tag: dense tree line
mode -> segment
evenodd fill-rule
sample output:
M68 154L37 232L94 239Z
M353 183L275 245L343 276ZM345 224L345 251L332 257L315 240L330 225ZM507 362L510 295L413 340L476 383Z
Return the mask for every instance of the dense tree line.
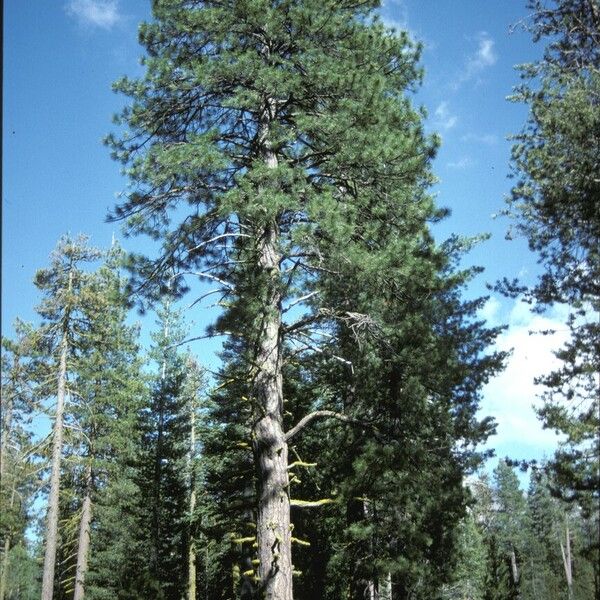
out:
M154 256L127 255L115 244L106 252L91 247L85 237L64 237L34 281L42 297L36 327L17 322L15 340L2 340L1 550L0 599L84 599L234 600L471 598L491 600L599 597L597 496L593 430L597 406L592 383L597 367L597 327L585 318L597 305L597 294L584 276L597 268L597 232L588 224L595 153L572 159L582 170L569 185L540 176L576 147L583 130L597 143L597 51L592 26L598 19L595 2L560 1L556 10L535 5L534 35L557 35L573 16L569 34L550 45L543 62L524 71L543 85L540 93L524 84L517 97L532 104L532 120L514 151L515 166L522 174L511 199L521 228L550 270L532 290L504 282L507 293L524 292L539 303L568 302L574 309L572 343L560 353L565 368L545 378L550 395L542 414L548 426L566 431L568 440L553 462L535 470L526 496L513 469L501 461L491 482L472 478L490 452L479 449L494 430L494 420L477 414L482 386L501 369L506 355L492 349L500 328L490 328L476 316L486 299L465 300L464 289L480 269L461 269L461 259L475 241L454 237L439 244L431 235L431 224L445 216L429 192L438 138L424 134L422 112L411 104L409 93L420 81L419 46L379 22L374 1L155 0L153 21L140 26L146 72L139 80L122 79L114 86L130 99L119 119L124 128L106 140L132 180L131 191L112 214L132 234L148 234L159 246ZM223 338L219 371L208 374L186 345L210 337ZM185 295L191 308L215 299L221 314L202 331L189 330L180 301ZM130 325L129 310L135 303L157 315L150 348L141 349L138 326ZM587 108L580 128L553 134L572 98ZM556 393L585 400L583 413L567 413L555 402ZM564 207L581 211L572 220L581 230L555 231ZM52 426L45 438L31 421L41 417ZM43 520L35 517L40 497L47 502Z

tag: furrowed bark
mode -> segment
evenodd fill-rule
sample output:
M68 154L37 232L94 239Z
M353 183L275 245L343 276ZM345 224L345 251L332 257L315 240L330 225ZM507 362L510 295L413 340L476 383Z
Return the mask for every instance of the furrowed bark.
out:
M75 586L73 600L83 600L84 594L85 577L87 572L90 543L90 532L92 516L92 503L91 499L92 481L92 474L91 465L86 466L86 480L85 495L83 500L79 534L76 571L75 582Z
M46 542L43 571L42 589L41 600L52 600L53 596L55 565L57 548L58 516L62 451L64 410L66 387L66 366L68 350L67 336L65 331L61 340L56 409L53 433L52 461L46 530Z
M260 232L258 242L258 267L265 277L266 281L261 328L259 334L256 361L256 374L253 384L253 395L258 405L260 413L253 427L253 447L258 475L258 505L257 526L259 595L268 600L293 600L289 486L288 473L288 448L283 427L283 402L281 360L281 327L282 301L280 287L278 240L279 230L275 220L265 225ZM268 99L259 124L259 137L260 151L268 168L277 168L277 158L268 141L269 125L274 113L274 102Z
M257 528L260 587L264 598L271 600L292 600L292 579L290 505L288 483L288 449L283 428L283 403L279 328L281 324L280 297L277 286L273 284L265 309L257 359L258 370L254 385L254 395L263 414L254 426L254 449L259 477L258 511ZM277 231L273 227L266 230L261 241L260 262L266 272L274 274L278 268L279 258L275 249Z

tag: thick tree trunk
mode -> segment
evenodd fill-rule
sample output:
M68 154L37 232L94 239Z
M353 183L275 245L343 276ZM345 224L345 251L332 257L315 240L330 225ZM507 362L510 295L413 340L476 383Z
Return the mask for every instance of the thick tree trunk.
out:
M258 477L258 504L257 527L259 595L268 600L293 600L289 485L288 472L288 448L283 427L283 403L280 329L281 325L280 256L278 250L279 229L274 219L259 230L257 243L259 271L264 275L265 287L262 302L262 320L258 338L253 393L260 412L253 428L253 446ZM258 141L262 158L268 168L276 168L279 162L268 138L270 125L275 116L275 100L267 99L259 124ZM268 47L264 54L268 57Z
M288 449L283 428L283 406L280 333L281 317L280 294L278 289L279 257L276 250L277 233L276 226L266 228L260 241L259 256L260 265L271 281L268 285L268 289L259 341L259 348L256 360L257 372L254 384L254 395L262 413L254 428L254 449L259 479L257 532L260 588L263 597L269 600L293 600L291 546L290 509L288 471Z
M53 594L56 554L57 550L58 518L61 466L63 435L63 424L66 387L66 369L68 346L66 331L61 339L56 411L53 432L52 461L46 530L46 538L41 599L46 600L52 600Z
M92 503L91 499L92 483L92 476L91 465L86 466L86 482L85 495L83 500L79 534L76 571L74 596L72 600L83 600L84 596L84 591L85 577L87 572L90 542L90 532L92 516Z

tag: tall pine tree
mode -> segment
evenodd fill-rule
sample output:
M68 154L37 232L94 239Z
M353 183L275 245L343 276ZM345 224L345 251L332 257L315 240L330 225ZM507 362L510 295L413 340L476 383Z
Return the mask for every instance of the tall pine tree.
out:
M365 281L379 260L384 268L396 252L391 273L380 272L369 283L394 291L394 280L407 260L406 276L423 276L421 294L440 290L435 274L444 271L444 260L433 249L425 223L440 216L425 190L432 179L428 166L437 144L423 135L420 115L404 94L419 81L418 50L404 34L391 33L373 16L378 2L235 0L220 2L160 0L153 4L155 21L141 26L141 40L147 51L146 76L139 81L121 80L115 87L133 100L121 117L131 134L108 138L116 157L125 163L136 190L115 211L115 218L127 218L130 229L163 241L157 259L138 257L132 262L139 282L151 299L172 288L176 294L185 292L187 276L212 282L226 310L209 333L230 335L237 350L239 393L251 411L249 436L256 476L256 570L248 569L262 597L285 600L293 598L288 443L318 419L355 420L345 412L319 409L321 398L311 397L307 414L295 413L296 423L286 415L283 374L291 354L329 352L327 333L345 331L347 335L389 316L353 292L341 300L327 291L354 271ZM465 366L482 346L465 344ZM463 477L458 460L447 475L456 483ZM471 385L468 369L464 374L465 386Z

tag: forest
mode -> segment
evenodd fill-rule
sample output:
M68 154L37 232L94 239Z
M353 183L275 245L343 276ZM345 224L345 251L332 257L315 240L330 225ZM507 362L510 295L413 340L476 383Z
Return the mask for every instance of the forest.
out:
M555 455L541 462L502 456L493 472L484 465L495 452L484 444L496 430L494 418L479 411L483 386L501 373L510 354L494 345L504 329L480 317L487 297L470 298L465 290L481 270L464 259L481 238L454 234L441 241L431 231L449 212L435 203L433 165L441 138L424 127L425 114L411 95L423 79L422 48L407 31L390 29L379 16L377 0L152 0L152 19L139 25L143 75L118 79L113 86L127 101L105 143L130 183L106 217L121 226L128 242L98 249L86 234L65 234L32 279L40 299L35 323L17 319L13 336L3 337L0 466L0 600L600 600L600 5L597 0L524 0L531 18L522 25L543 50L539 60L518 66L511 101L526 106L529 115L512 142L512 191L505 208L515 235L524 238L543 271L532 286L517 275L489 284L492 291L528 302L539 314L556 305L568 305L568 341L556 352L557 366L539 377L543 403L537 413L545 428L562 434ZM222 343L216 370L195 349L216 338ZM154 241L157 253L126 249L134 236ZM203 328L194 323L205 306L215 318ZM153 318L153 331L143 332L137 315Z

